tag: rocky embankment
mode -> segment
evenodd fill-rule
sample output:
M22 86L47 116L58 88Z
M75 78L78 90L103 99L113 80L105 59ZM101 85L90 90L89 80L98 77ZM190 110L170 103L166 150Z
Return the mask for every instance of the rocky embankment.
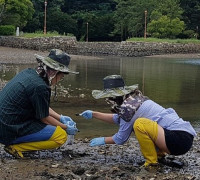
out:
M70 54L79 55L98 55L102 56L109 55L117 56L132 57L139 57L156 55L171 54L183 54L200 53L200 44L190 43L183 44L181 43L172 43L164 42L160 43L156 42L134 42L130 41L114 42L78 42L75 37L61 37L57 36L53 37L48 37L28 38L9 36L0 36L0 46L17 48L34 50L41 51L46 51L55 48L64 50Z

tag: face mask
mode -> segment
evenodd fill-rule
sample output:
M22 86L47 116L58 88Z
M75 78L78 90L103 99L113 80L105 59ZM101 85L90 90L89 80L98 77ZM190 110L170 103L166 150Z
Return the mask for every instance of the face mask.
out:
M108 103L107 104L111 105L111 112L114 113L119 113L121 104L123 103L124 99L124 97L122 96L118 96L120 97L114 97L106 98L106 100L104 100Z

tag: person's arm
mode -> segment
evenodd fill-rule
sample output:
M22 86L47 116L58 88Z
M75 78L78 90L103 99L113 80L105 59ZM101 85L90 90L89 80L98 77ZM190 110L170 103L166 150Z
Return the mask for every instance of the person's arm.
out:
M125 122L125 121L121 119L120 123L120 127L118 131L115 135L112 136L112 138L115 143L115 144L122 145L128 140L130 136L133 131L133 125L134 121L133 119L129 122Z
M60 114L59 114L53 110L53 109L49 107L49 115L51 116L58 121L60 121Z
M114 123L113 118L113 114L109 113L103 113L95 111L93 111L92 114L93 117L102 121L110 123Z
M90 142L90 146L98 146L108 144L114 144L121 145L125 143L128 139L133 131L133 122L126 122L122 120L120 124L120 127L118 131L114 136L110 137L103 137L93 138Z
M47 124L54 126L59 126L65 130L67 129L67 126L64 124L60 122L56 119L51 116L48 116L40 120L44 123Z
M67 125L60 122L51 116L47 116L49 117L46 117L40 120L44 123L47 124L54 126L59 126L65 130L66 130L67 134L70 135L74 135L78 132L78 128L77 130L76 126L68 124Z
M70 121L73 125L77 124L68 116L64 116L59 114L49 107L49 116L50 116L56 120L64 124L65 124Z
M105 144L115 144L115 142L114 142L112 137L105 137Z
M95 111L87 110L85 111L80 114L78 114L86 119L90 119L95 118L105 122L112 123L114 123L113 116L113 114L109 113L103 113Z

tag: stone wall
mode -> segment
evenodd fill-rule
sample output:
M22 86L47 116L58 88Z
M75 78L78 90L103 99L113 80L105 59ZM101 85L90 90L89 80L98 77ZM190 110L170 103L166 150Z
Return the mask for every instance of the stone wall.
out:
M64 50L70 54L89 55L106 55L127 56L131 57L136 56L147 56L159 54L170 54L179 53L183 54L190 53L200 53L200 44L192 44L170 43L164 43L142 42L128 42L124 41L120 42L77 42L75 37L50 37L32 38L10 37L0 36L0 46L3 46L19 48L30 49L42 51L49 50L53 48L58 48Z
M118 54L120 50L120 44L122 43L118 42L79 42L77 43L78 45L77 52L80 54L87 54L91 55L89 54L98 55L120 55Z
M104 55L108 55L127 56L131 57L135 56L137 57L140 56L146 56L162 54L169 54L182 53L180 54L187 53L200 53L200 44L191 44L171 43L162 43L142 42L130 42L122 41L121 43L117 42L113 42L107 43L109 42L92 42L78 43L78 47L77 52L79 52L79 54L87 54Z
M48 37L30 38L13 37L5 36L0 36L0 46L12 47L16 48L31 49L41 51L49 50L55 48L64 50L71 54L76 54L77 46L77 42L75 37L58 37L60 36L52 37Z
M146 56L162 54L172 54L179 53L183 54L192 53L200 53L200 44L190 44L172 43L162 43L144 42L121 42L120 50L119 55L126 56Z

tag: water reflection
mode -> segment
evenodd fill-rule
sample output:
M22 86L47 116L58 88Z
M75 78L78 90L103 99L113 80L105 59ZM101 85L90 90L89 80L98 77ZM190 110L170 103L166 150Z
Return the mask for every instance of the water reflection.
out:
M200 59L191 59L187 60L182 60L178 62L181 63L182 63L194 65L200 65Z
M58 86L58 102L51 101L53 108L60 113L71 116L78 122L78 126L81 132L79 133L78 137L87 137L112 135L117 131L117 127L110 126L94 119L92 120L85 120L80 117L76 117L74 113L79 113L86 109L99 110L106 112L109 112L109 106L102 100L96 100L91 97L91 91L94 89L103 89L103 85L102 80L105 76L113 74L121 74L127 85L139 84L139 86L143 93L160 104L165 107L171 107L177 110L180 116L189 121L195 123L200 121L200 116L199 112L200 108L200 71L199 60L195 60L158 58L143 57L137 58L104 57L106 58L92 59L73 59L70 65L70 69L81 72L79 75L67 75L64 79ZM2 86L16 74L23 69L30 67L35 67L36 65L31 64L29 65L0 65L0 85ZM52 88L52 93L54 93L54 88Z

